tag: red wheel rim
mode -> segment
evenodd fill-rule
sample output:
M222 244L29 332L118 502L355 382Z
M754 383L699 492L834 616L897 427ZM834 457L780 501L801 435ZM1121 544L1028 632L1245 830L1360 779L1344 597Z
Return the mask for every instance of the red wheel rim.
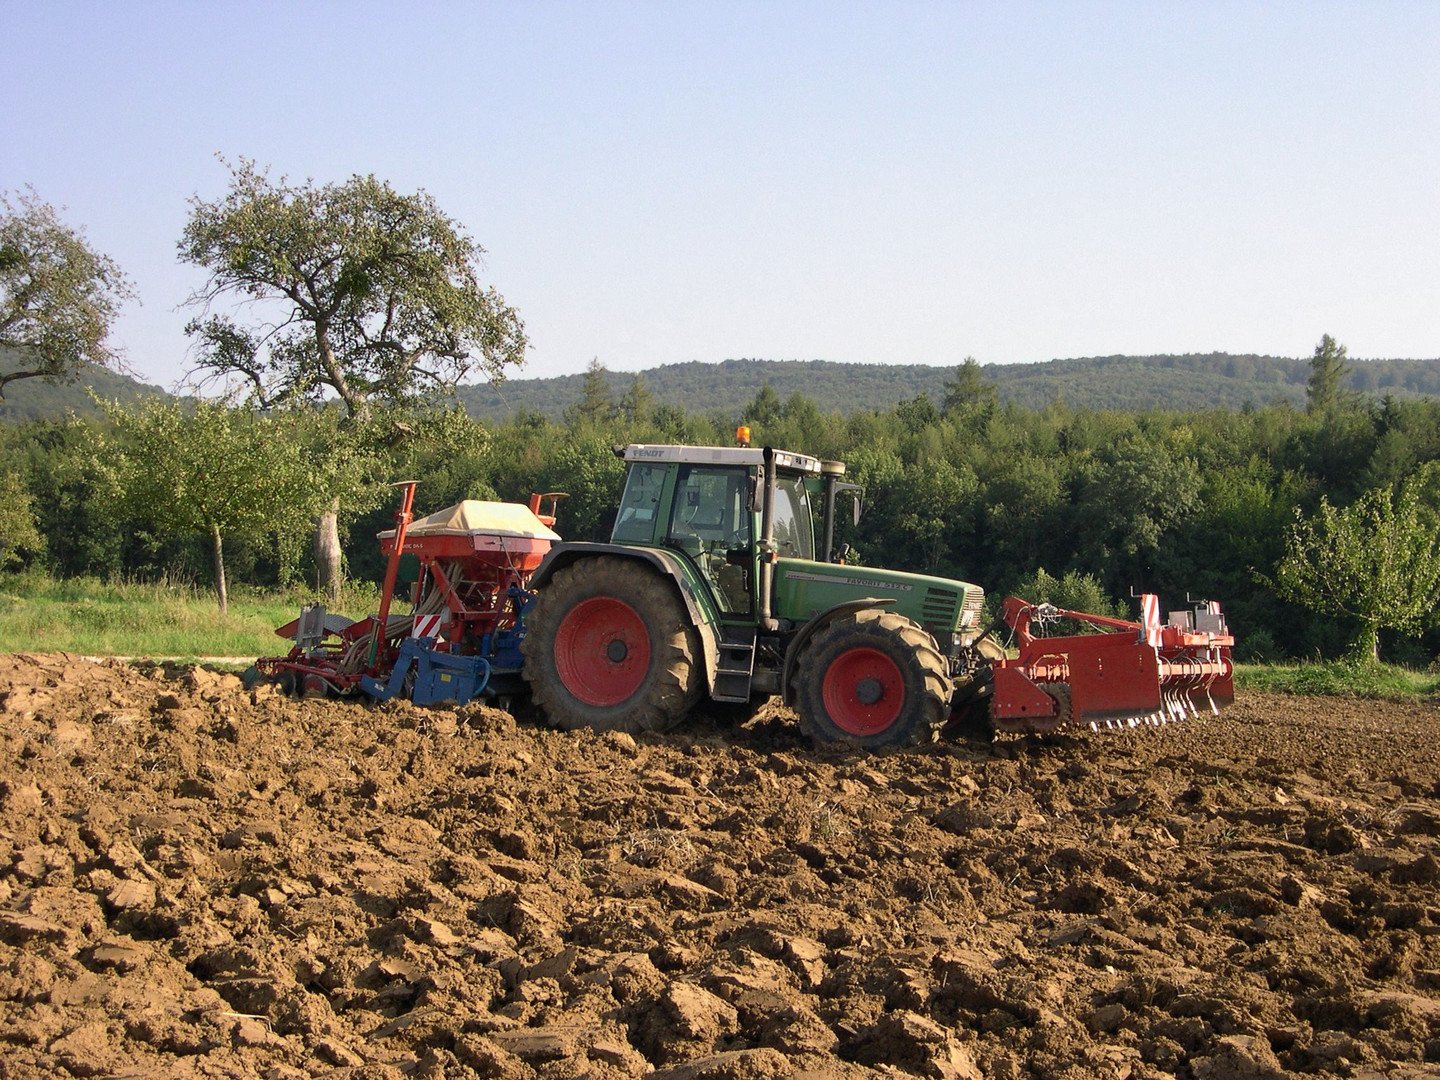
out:
M826 670L822 688L822 698L827 714L835 725L848 734L860 737L872 736L885 730L899 717L905 703L905 691L902 673L896 663L883 652L870 648L854 648L840 655Z
M644 622L633 608L616 598L601 596L585 600L571 609L560 622L555 639L555 663L561 682L575 698L587 705L601 707L614 706L625 702L640 689L649 667L651 654L649 636Z

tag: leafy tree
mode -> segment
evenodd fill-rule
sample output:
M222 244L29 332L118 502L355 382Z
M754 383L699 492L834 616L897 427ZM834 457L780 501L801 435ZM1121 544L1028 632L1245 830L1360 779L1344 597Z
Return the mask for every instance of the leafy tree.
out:
M899 560L903 568L931 572L953 565L959 546L956 541L969 524L966 511L977 492L978 484L972 471L957 468L943 459L905 467L894 490L892 499L877 501L877 511L894 514L892 538L882 549L887 560Z
M1324 334L1310 363L1310 373L1307 383L1307 411L1313 413L1325 413L1344 403L1345 397L1342 391L1342 382L1350 371L1346 347L1336 342L1329 334Z
M138 516L162 534L179 532L200 533L210 536L217 599L222 615L228 608L223 537L235 533L291 533L304 530L316 511L316 497L308 486L314 475L283 426L250 408L235 408L201 399L188 412L177 402L149 402L136 411L111 410L122 438L124 489Z
M766 381L742 413L742 420L762 430L756 432L756 439L762 438L761 432L773 427L780 421L783 411L783 405L778 394L770 383Z
M4 402L4 387L19 379L39 378L52 385L73 380L87 365L118 367L118 354L105 344L119 305L134 295L130 283L112 259L95 251L80 232L61 223L56 208L40 200L32 188L12 201L0 192L0 347L13 350L11 369L0 373L0 403Z
M1355 653L1374 660L1379 657L1379 630L1389 628L1410 636L1423 630L1440 600L1440 542L1435 515L1421 497L1434 480L1434 464L1426 472L1393 488L1375 488L1348 507L1336 508L1323 495L1317 512L1308 519L1299 514L1287 540L1286 553L1275 568L1274 586L1279 594L1324 615L1352 617L1362 625L1355 642Z
M939 412L928 395L920 394L912 398L902 401L895 406L896 418L907 432L915 434L936 423L939 418Z
M1378 434L1373 451L1367 462L1363 477L1367 488L1391 485L1413 474L1420 463L1440 458L1440 402L1432 400L1420 401L1399 401L1387 396L1377 417Z
M401 399L422 386L451 387L475 371L500 379L506 366L522 364L527 342L521 318L494 289L480 286L478 271L483 249L424 192L404 196L372 175L323 186L274 182L250 160L231 167L231 189L214 203L192 198L190 216L178 246L181 260L203 268L210 276L189 302L207 310L219 299L246 301L251 325L243 327L224 314L193 319L186 329L199 344L199 369L218 375L242 376L262 405L334 392L352 416L365 413L374 399Z
M682 406L667 403L663 403L654 407L650 417L650 428L658 435L654 441L675 442L685 442L688 418ZM704 439L696 439L697 444L704 443Z
M577 438L564 438L554 447L534 491L566 491L570 497L559 504L557 527L566 538L604 541L609 539L610 530L623 488L625 473L625 466L612 452L607 440L596 435Z
M1106 449L1075 507L1083 538L1082 549L1097 567L1104 569L1111 588L1151 584L1152 562L1166 532L1180 523L1196 504L1201 486L1199 471L1192 460L1171 454L1162 444L1132 437Z
M584 377L581 401L566 410L565 418L568 425L575 427L580 425L601 426L609 423L615 416L617 409L612 391L607 376L607 368L596 358L592 358Z
M231 167L230 191L213 202L192 198L190 216L178 245L180 259L208 271L208 279L189 301L206 312L186 326L198 344L198 368L209 377L239 376L262 406L337 395L352 418L365 419L375 402L400 401L420 388L450 388L475 371L500 380L507 365L523 364L527 341L521 318L494 289L479 285L481 248L424 192L404 196L372 175L321 186L273 181L250 160ZM336 504L318 518L317 553L323 554L321 577L332 598L338 597L341 578ZM248 324L210 311L221 300L245 302Z
M967 356L953 376L945 382L942 411L948 414L956 414L965 418L988 419L995 409L997 402L997 390L994 384L985 380L980 366L974 357Z
M628 424L643 424L649 421L654 413L656 406L655 397L644 378L636 373L620 402L619 410L621 415Z
M15 474L11 473L0 477L0 568L20 560L19 552L38 553L44 550L44 538L36 527L33 498Z
M18 430L26 452L27 489L34 495L37 526L45 540L47 565L64 574L93 574L110 575L140 568L133 558L139 551L122 500L114 454L100 424L72 416L64 420L33 422Z
M1105 592L1098 579L1092 575L1069 570L1059 579L1046 572L1042 567L1019 582L1013 591L1018 596L1035 604L1049 604L1062 609L1119 618L1134 617L1127 615L1125 603L1111 599ZM1052 632L1060 634L1091 633L1095 628L1077 620L1061 619Z
M995 556L990 565L998 577L1010 578L1019 574L1025 567L1034 565L1054 543L1066 504L1058 462L1053 458L1022 453L1004 458L989 480L984 500L984 512L990 541L986 546ZM1001 581L988 582L989 587L1000 587Z
M811 454L824 458L834 456L836 442L831 436L831 423L810 398L796 390L789 396L781 407L777 418L759 430L759 437L765 444ZM731 441L727 432L724 442Z

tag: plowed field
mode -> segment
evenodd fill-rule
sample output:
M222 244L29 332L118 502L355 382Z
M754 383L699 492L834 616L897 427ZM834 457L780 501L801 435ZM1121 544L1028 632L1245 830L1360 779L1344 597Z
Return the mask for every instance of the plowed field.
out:
M1126 735L956 742L876 758L811 750L779 711L732 730L705 716L667 737L559 733L486 707L429 710L288 699L213 672L93 664L62 655L0 657L0 1077L634 1077L1129 1077L1430 1076L1439 1066L1440 1020L1440 709L1249 694L1222 717Z

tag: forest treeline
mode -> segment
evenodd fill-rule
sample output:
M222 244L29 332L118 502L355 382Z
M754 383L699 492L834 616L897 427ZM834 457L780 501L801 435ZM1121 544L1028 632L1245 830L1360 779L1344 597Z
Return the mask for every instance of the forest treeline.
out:
M85 416L99 416L103 411L95 399L135 403L150 398L168 396L161 387L143 383L123 373L90 364L84 369L83 384L68 383L52 384L38 378L18 383L6 389L5 396L0 403L0 424L61 417L71 412ZM13 351L0 347L0 373L14 370L21 366Z
M1039 410L1055 400L1090 409L1235 409L1283 402L1305 406L1310 363L1303 359L1216 353L1064 359L1028 364L981 364L982 377L995 386L999 401ZM824 412L848 414L858 408L891 406L922 395L941 401L954 367L744 359L715 363L678 363L638 373L657 402L683 405L705 402L707 407L737 413L767 384L784 399L799 391ZM557 421L584 396L586 373L537 379L508 378L501 382L457 386L457 399L474 418L497 423L522 413L539 413ZM1376 399L1440 396L1440 358L1353 361L1343 386ZM10 388L0 408L0 422L59 416L67 410L91 416L99 412L84 386L46 384L36 379ZM99 398L135 401L164 394L163 390L96 367L85 377ZM601 369L613 396L622 396L633 374ZM14 364L4 349L0 349L0 372Z
M1433 557L1440 453L1440 400L1370 399L1346 389L1343 347L1328 373L1312 361L1304 406L1284 402L1240 408L1099 410L1056 401L1037 409L1002 400L985 370L972 363L953 370L937 395L917 394L893 406L827 410L802 391L783 396L767 383L739 408L681 406L661 401L641 376L628 376L619 388L597 367L583 379L580 395L558 419L524 409L500 423L479 422L446 399L379 410L358 425L334 406L262 411L211 403L196 413L165 402L112 407L102 417L34 420L0 426L0 560L57 574L212 580L220 532L183 506L238 490L252 506L224 519L227 570L235 580L266 587L314 580L309 535L316 511L336 500L350 573L378 579L383 570L374 536L392 521L391 480L419 479L416 512L426 513L466 498L525 500L531 492L565 491L557 529L568 539L604 538L624 472L610 447L629 442L732 443L736 423L749 423L757 442L848 462L849 478L865 486L864 516L838 538L868 564L941 574L978 583L995 599L1014 589L1056 593L1063 581L1090 602L1129 606L1131 591L1158 591L1170 608L1197 597L1222 602L1247 659L1334 656L1350 651L1367 626L1381 629L1385 658L1425 667L1440 648L1431 592L1407 624L1383 616L1416 597L1377 596L1380 613L1344 606L1345 589L1378 590L1376 583L1339 581L1340 602L1312 604L1284 573L1287 554L1318 564L1329 558L1322 546L1306 553L1295 525L1353 513L1360 559L1373 557L1379 530L1407 513L1410 546ZM1366 573L1338 563L1331 576Z
M1233 409L1284 402L1303 407L1307 401L1308 360L1281 357L1216 353L1176 355L1091 357L1022 364L982 364L981 375L994 386L1000 402L1039 410L1058 399L1072 406L1096 409ZM702 400L712 407L738 411L767 384L785 399L797 391L809 397L822 411L846 414L863 407L889 407L923 394L939 401L955 368L923 365L734 359L716 363L679 363L646 370L639 374L658 401L684 405ZM511 378L499 383L458 387L459 397L471 415L484 420L502 420L522 410L559 418L584 395L585 373L544 379ZM1345 375L1343 387L1380 398L1388 395L1401 399L1440 394L1440 359L1354 361ZM605 373L613 394L621 395L631 376L620 372Z

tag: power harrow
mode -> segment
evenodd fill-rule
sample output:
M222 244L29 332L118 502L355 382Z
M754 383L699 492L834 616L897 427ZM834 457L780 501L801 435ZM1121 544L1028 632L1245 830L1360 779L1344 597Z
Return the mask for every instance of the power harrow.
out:
M1002 603L1000 620L1012 631L1016 655L992 660L993 695L990 701L990 722L995 731L1009 733L1047 733L1066 729L1115 730L1168 723L1207 711L1213 713L1233 702L1233 666L1229 652L1234 643L1216 602L1203 602L1193 609L1171 612L1167 623L1160 623L1158 598L1153 593L1141 596L1142 622L1133 622L1009 598ZM1042 633L1063 618L1103 631L1046 637Z

